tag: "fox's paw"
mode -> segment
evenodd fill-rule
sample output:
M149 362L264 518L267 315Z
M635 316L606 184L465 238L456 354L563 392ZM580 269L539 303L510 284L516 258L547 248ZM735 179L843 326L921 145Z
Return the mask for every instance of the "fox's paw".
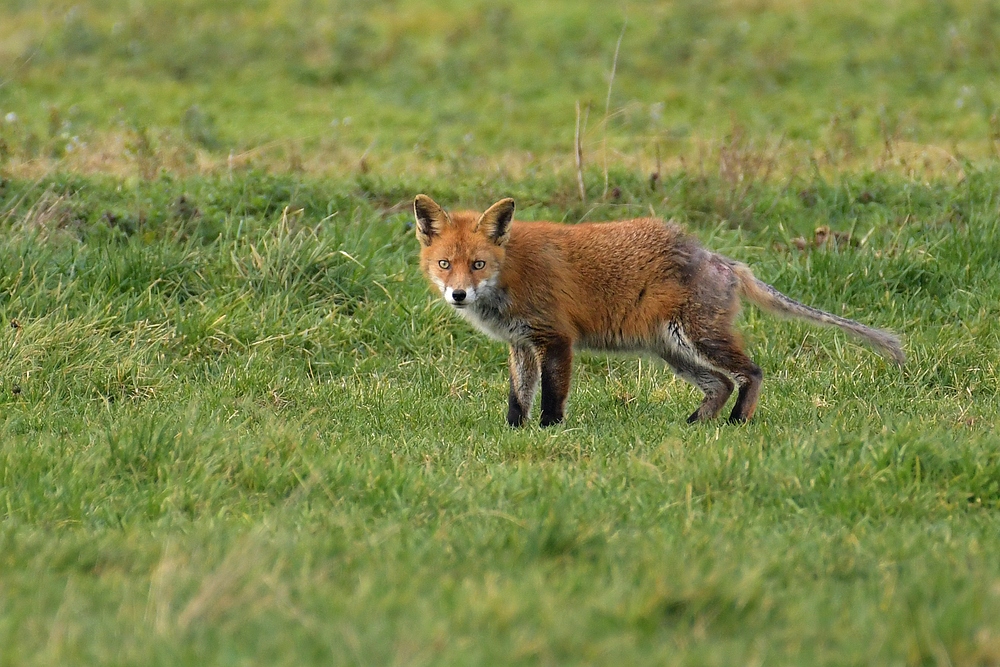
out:
M563 415L542 414L540 424L542 427L546 427L562 423L564 419Z
M509 398L508 411L506 419L509 426L514 427L519 427L523 426L528 416L528 410L525 410L518 401L512 392Z
M509 427L516 428L521 427L525 425L526 419L526 415L520 412L515 414L513 411L509 411L506 420Z

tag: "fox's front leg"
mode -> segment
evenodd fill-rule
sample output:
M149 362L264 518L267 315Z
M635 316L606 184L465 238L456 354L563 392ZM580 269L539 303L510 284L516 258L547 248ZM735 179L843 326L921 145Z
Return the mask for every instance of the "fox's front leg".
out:
M509 359L510 382L509 401L507 419L508 424L515 427L522 426L529 415L537 389L540 375L540 364L537 350L531 345L511 345Z
M572 367L572 343L569 339L558 338L546 342L541 348L541 375L542 393L541 426L547 426L563 422L565 403L569 392Z

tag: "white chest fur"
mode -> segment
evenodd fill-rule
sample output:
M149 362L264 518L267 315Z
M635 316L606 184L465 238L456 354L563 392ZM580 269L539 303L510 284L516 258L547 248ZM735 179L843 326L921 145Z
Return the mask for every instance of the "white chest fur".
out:
M457 309L459 313L475 327L492 338L508 343L514 343L526 341L530 330L526 322L517 318L513 318L507 315L501 304L491 303L482 298L470 307Z
M473 307L474 308L463 308L457 311L475 327L491 338L508 343L515 343L526 339L528 326L523 321L501 316L497 311L489 310L484 313L482 309Z

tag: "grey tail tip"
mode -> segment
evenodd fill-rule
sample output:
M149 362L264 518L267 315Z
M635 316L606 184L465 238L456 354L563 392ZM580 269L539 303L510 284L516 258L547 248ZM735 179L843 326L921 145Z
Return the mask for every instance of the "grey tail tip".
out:
M903 366L906 361L906 355L902 346L902 342L898 336L891 332L880 329L874 329L851 322L855 326L843 327L846 332L853 334L866 343L877 353L888 361L899 367Z
M882 355L897 366L902 367L906 361L906 355L902 348L900 341L893 336L890 340L878 346Z

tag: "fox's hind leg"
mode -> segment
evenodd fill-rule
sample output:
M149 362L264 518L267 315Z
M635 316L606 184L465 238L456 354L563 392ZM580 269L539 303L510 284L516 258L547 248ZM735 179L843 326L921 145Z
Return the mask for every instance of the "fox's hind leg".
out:
M713 366L734 376L739 387L737 399L729 418L730 423L742 423L747 421L754 415L759 399L763 374L761 369L743 352L738 336L733 333L725 336L699 339L695 344L696 350Z
M737 399L729 418L730 423L741 423L750 419L754 414L759 398L762 380L762 370L744 353L741 336L732 326L740 305L738 291L738 279L729 260L713 254L703 265L699 274L700 281L692 296L692 300L679 319L681 322L675 325L677 332L675 338L693 347L697 358L716 371L734 376L739 389ZM672 333L669 326L666 333Z
M540 362L537 351L534 347L526 345L511 345L509 359L510 382L507 421L510 426L522 426L529 415L538 386L540 375Z
M699 388L704 394L704 399L697 409L686 419L690 423L712 419L722 410L734 389L734 384L730 378L697 359L696 356L680 354L673 350L668 349L659 351L660 356L669 364L678 376Z

